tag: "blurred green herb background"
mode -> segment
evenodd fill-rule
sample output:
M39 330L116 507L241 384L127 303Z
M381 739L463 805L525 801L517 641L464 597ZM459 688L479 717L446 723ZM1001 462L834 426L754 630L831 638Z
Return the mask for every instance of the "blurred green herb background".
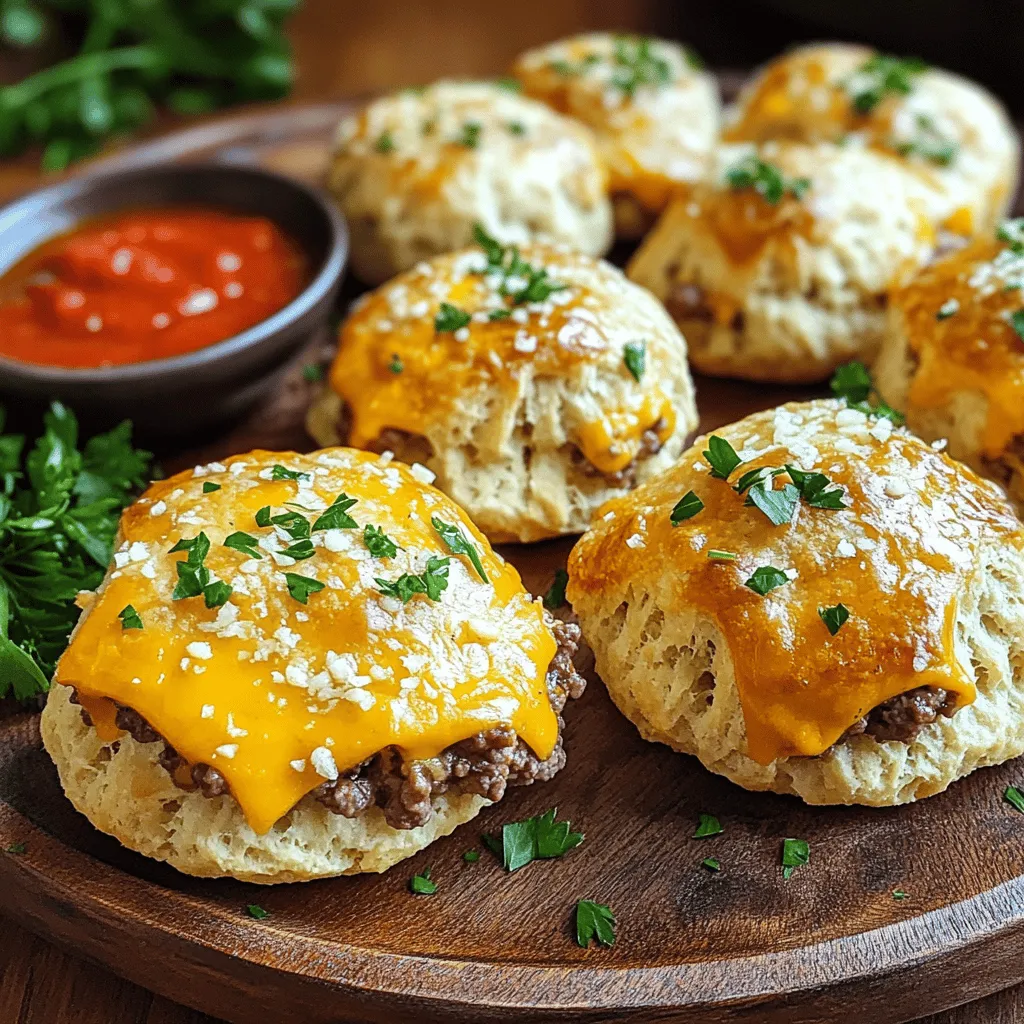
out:
M0 0L0 37L7 45L30 51L56 38L72 41L73 55L0 90L0 156L14 156L33 144L43 146L42 167L58 171L98 150L111 135L132 133L150 121L161 106L183 114L201 114L229 104L279 98L290 92L295 67L282 24L298 7L301 0Z

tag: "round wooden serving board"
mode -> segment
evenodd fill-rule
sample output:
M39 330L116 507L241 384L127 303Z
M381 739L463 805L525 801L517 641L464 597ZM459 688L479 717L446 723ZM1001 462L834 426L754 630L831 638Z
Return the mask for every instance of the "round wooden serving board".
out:
M811 808L792 798L748 793L705 771L696 760L642 741L594 680L583 699L567 711L568 767L552 782L510 792L498 805L387 874L266 888L227 881L198 881L128 852L72 810L40 745L35 714L0 718L0 852L0 877L5 911L46 936L169 998L235 1022L447 1021L720 1021L905 1020L974 999L1024 979L1024 818L1001 799L1005 786L1024 778L1018 763L980 771L938 796L901 809ZM328 140L343 105L282 109L202 126L110 158L119 162L205 156L258 161L289 173L317 179L326 163ZM269 404L208 447L163 458L168 470L252 448L311 448L301 422L313 389L300 370L317 352L300 354L285 385ZM583 845L559 860L536 862L510 876L481 844L480 833L553 807L587 836ZM806 393L698 379L704 430ZM573 905L582 897L611 905L619 921L615 947L578 949L570 928ZM572 545L567 541L505 551L534 592L544 591ZM810 841L810 863L783 881L779 855L786 836ZM407 879L428 867L440 888L432 898L409 894ZM718 815L725 832L709 839L692 839L700 811ZM271 913L257 922L245 910L255 902ZM721 861L719 873L701 866L705 856ZM482 851L476 864L461 860L469 848Z

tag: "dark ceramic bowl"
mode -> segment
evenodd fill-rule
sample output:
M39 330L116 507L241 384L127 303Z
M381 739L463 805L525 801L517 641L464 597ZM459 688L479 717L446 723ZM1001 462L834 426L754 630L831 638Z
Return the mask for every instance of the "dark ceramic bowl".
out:
M0 357L0 395L33 400L61 399L88 419L110 421L127 417L149 436L186 433L240 414L275 384L289 358L327 323L347 259L348 235L344 221L327 195L298 181L259 169L225 164L183 164L90 174L31 194L0 210L0 275L43 242L72 229L82 220L130 208L184 205L198 205L265 217L276 223L305 252L310 272L309 284L294 300L267 319L233 337L191 353L133 364L90 369L46 367Z

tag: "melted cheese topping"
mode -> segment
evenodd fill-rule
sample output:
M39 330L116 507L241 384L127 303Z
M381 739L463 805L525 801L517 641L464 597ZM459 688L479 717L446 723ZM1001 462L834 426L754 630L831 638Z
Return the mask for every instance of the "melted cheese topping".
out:
M691 64L682 45L650 39L651 51L669 68L666 81L640 84L631 94L614 83L625 71L615 60L616 36L604 33L592 33L559 41L522 54L512 69L527 95L542 101L554 109L582 121L595 130L610 176L611 193L628 193L649 211L658 212L686 185L701 178L717 131L718 105L713 85Z
M57 667L56 682L76 687L105 739L111 738L114 700L137 710L189 763L212 765L224 776L253 829L263 833L312 789L393 744L409 759L432 758L454 742L507 722L541 759L549 756L557 740L557 721L546 692L546 671L557 649L540 604L526 593L514 568L505 563L453 502L419 480L427 471L338 447L309 455L258 452L156 482L123 516L116 560ZM202 597L172 599L181 552L169 553L176 542L204 531L211 542L206 567L234 589L226 605L209 610ZM297 562L280 552L295 542L282 526L259 527L254 516L265 505L277 516L292 507L312 521L343 492L357 501L348 511L359 527L312 531L313 556ZM436 602L421 593L406 603L381 593L375 579L422 573L429 557L450 557L448 586ZM433 516L458 526L478 551L489 582L483 582L465 556L452 556L430 524ZM380 527L400 548L392 558L373 557L362 534L366 525ZM290 594L285 573L301 574L324 584L304 605ZM258 538L259 559L222 543L237 530ZM129 603L139 613L143 629L123 629L118 615ZM274 464L307 474L298 481L271 479ZM204 494L203 483L220 488Z
M522 256L535 270L546 269L549 279L565 286L542 301L511 307L499 292L502 275L487 272L486 259L477 248L426 262L369 295L342 326L329 384L347 402L351 415L349 443L366 447L388 428L429 436L432 426L449 420L459 396L474 389L494 386L515 393L529 377L581 377L589 365L608 364L627 381L632 381L621 347L612 344L603 323L616 290L629 286L614 269L590 258L534 244L522 249ZM592 465L609 474L625 468L637 455L645 432L653 429L663 441L675 430L675 410L649 373L627 388L622 404L602 407L576 429L574 441ZM470 322L456 331L436 331L435 318L444 302L471 316ZM501 319L489 319L494 311L509 313ZM634 341L653 344L653 340L638 335ZM521 278L511 290L526 286Z
M604 516L579 543L570 557L570 593L624 593L630 584L644 591L643 580L668 575L671 593L665 614L693 613L716 624L727 646L744 715L749 756L763 765L782 757L820 755L863 715L889 698L920 686L940 687L955 693L961 706L977 696L971 673L956 650L957 597L976 567L981 541L1021 544L1019 526L1006 502L974 474L883 419L873 420L832 400L803 405L791 404L746 420L720 431L746 460L727 482L712 478L700 453L708 446L704 437L666 474L608 506ZM848 508L836 511L799 504L791 522L778 527L730 487L747 470L788 464L823 473L843 490ZM762 596L744 585L757 568L770 565L785 572L790 581ZM675 528L670 523L671 508L691 488L704 503L705 509ZM832 637L818 611L842 603L849 609L849 621ZM711 548L734 552L737 560L720 562L708 558ZM784 474L774 480L776 489L790 481Z
M1014 436L1024 432L1024 342L1009 318L1024 307L1024 257L996 240L981 240L921 271L909 284L895 294L892 301L902 313L908 348L919 360L908 391L908 408L929 409L944 406L958 393L974 390L987 398L987 415L981 439L983 453L991 458L1002 454Z

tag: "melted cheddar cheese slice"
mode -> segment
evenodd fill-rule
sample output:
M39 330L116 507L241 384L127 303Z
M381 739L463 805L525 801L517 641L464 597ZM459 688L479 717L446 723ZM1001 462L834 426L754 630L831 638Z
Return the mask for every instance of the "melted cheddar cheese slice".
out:
M366 297L341 327L337 354L330 373L330 386L346 401L350 419L348 442L357 447L369 446L388 428L430 438L457 430L459 404L494 387L512 397L538 379L555 378L581 392L592 389L603 402L590 402L588 414L569 426L572 439L590 463L606 474L620 471L637 456L645 431L653 430L663 442L675 429L676 411L652 373L633 379L621 340L611 341L611 333L622 335L622 324L614 322L616 294L629 286L615 269L594 259L547 246L530 244L519 253L529 268L509 277L489 267L482 250L473 249L436 258L404 274ZM536 274L555 289L539 288L536 301L513 299ZM648 346L648 359L663 342L637 326L636 344ZM618 380L616 388L593 384L597 368Z
M994 487L884 419L870 417L835 400L784 406L734 424L721 432L744 461L726 480L713 478L702 454L709 442L702 437L668 473L610 504L570 557L570 600L590 594L641 592L666 616L716 627L742 704L748 755L762 765L784 757L821 755L866 713L891 697L924 685L952 692L961 706L977 696L967 654L957 636L958 596L977 567L982 543L1020 543L1019 523ZM829 510L799 499L788 522L776 525L734 488L744 473L760 469L775 492L793 484L785 465L826 475L829 489L840 488L845 508ZM674 527L670 518L674 505L692 489L704 508ZM757 570L767 567L784 572L786 581L762 594L749 585ZM832 636L821 612L841 604L850 617ZM711 551L728 552L733 558L709 558Z
M409 759L431 758L452 744L499 724L508 723L541 759L549 756L557 740L557 721L548 699L545 674L557 647L540 604L526 593L514 568L499 557L456 505L422 481L428 471L338 447L307 455L258 451L154 483L123 515L116 558L57 668L56 682L75 687L105 740L114 738L113 701L134 708L188 763L214 766L224 777L254 830L264 833L310 790L392 745ZM202 565L208 572L209 596L176 596L193 552L171 549L202 534L210 541ZM431 521L457 530L478 555L486 582L465 554L453 554ZM388 595L403 577L429 577L434 594ZM130 604L143 628L126 628L121 617ZM223 604L216 587L218 582L232 588Z
M1012 318L1021 310L1024 285L1024 255L995 239L977 241L965 249L922 270L909 284L893 295L892 302L901 315L908 350L916 359L907 398L908 412L940 408L962 392L977 392L988 400L984 426L979 439L982 454L993 459L1003 454L1013 437L1024 432L1024 344Z

